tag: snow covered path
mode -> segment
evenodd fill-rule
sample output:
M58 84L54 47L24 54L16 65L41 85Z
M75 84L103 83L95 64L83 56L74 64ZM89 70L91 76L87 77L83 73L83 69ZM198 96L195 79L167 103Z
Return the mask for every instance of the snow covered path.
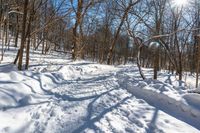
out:
M132 65L126 66L119 66L117 67L97 64L85 61L69 62L71 61L61 59L54 62L52 60L45 60L43 65L32 65L29 71L20 72L13 66L4 64L0 65L0 133L74 133L85 132L90 133L94 132L119 133L172 133L199 133L200 126L200 111L191 106L187 105L181 96L184 91L174 89L173 86L163 82L150 80L143 81L139 78L139 74L136 67ZM150 75L149 70L145 70L146 74Z

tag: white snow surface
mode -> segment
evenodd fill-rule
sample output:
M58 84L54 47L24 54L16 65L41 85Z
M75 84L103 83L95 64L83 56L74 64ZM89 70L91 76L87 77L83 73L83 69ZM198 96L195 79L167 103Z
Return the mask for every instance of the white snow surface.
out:
M40 55L38 51L31 53L30 69L25 71L18 71L15 65L12 64L16 53L16 49L11 47L11 50L6 52L4 60L0 65L0 133L77 133L81 132L92 133L177 133L200 133L200 94L192 92L188 93L187 87L183 82L179 82L170 75L165 72L160 72L158 80L152 80L152 69L144 69L144 73L149 78L145 80L141 79L136 65L114 66L110 66L93 63L89 61L78 61L72 62L68 55L54 52L47 55Z

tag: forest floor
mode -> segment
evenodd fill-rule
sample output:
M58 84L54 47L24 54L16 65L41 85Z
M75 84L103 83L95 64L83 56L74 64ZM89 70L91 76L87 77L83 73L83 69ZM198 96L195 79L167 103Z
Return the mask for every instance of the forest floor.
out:
M82 132L91 133L95 132L100 133L165 133L200 133L200 94L193 92L193 83L195 78L189 74L187 78L187 83L178 81L175 76L163 71L159 72L159 80L151 80L153 70L143 68L144 72L147 77L146 81L141 79L136 66L132 64L116 66L109 66L87 61L78 61L72 62L69 56L61 53L53 52L47 55L42 55L38 52L31 52L30 70L22 71L18 71L15 65L12 64L17 50L12 48L5 53L4 60L0 65L0 133L77 133Z

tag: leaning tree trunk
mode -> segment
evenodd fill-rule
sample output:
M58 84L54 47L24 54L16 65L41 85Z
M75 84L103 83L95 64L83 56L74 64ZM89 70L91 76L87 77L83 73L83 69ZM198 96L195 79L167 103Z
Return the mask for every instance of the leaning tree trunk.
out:
M129 10L136 4L140 1L138 0L133 3L131 1L128 6L126 8L122 17L119 25L117 29L117 31L112 42L111 46L109 50L107 61L107 64L110 65L111 63L112 58L114 49L117 42L118 37L120 33L122 27L126 18L127 18Z
M111 46L109 50L107 61L107 64L110 65L111 63L111 61L113 54L114 49L117 42L118 37L120 33L121 29L128 14L129 9L130 11L131 6L129 6L126 10L121 20L120 25L119 25L116 33L113 39Z
M140 45L138 49L137 61L137 65L139 70L140 75L144 81L145 78L146 79L143 72L142 71L141 65L140 56L142 48L142 45Z

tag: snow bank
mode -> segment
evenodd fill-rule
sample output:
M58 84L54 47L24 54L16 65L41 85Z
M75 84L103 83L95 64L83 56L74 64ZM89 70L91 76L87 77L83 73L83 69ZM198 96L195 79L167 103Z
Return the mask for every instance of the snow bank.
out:
M119 80L119 84L124 88L125 88L131 93L138 98L144 99L148 103L165 112L173 116L174 117L186 122L195 127L199 129L200 129L200 110L197 109L184 103L183 100L182 96L176 97L179 94L172 94L177 91L172 90L174 89L169 87L163 88L166 84L158 81L154 81L150 79L143 81L137 81L137 80L126 77L124 81L121 77ZM188 94L190 95L185 95L184 97L188 103L199 107L199 98L198 96L193 94L194 95Z

